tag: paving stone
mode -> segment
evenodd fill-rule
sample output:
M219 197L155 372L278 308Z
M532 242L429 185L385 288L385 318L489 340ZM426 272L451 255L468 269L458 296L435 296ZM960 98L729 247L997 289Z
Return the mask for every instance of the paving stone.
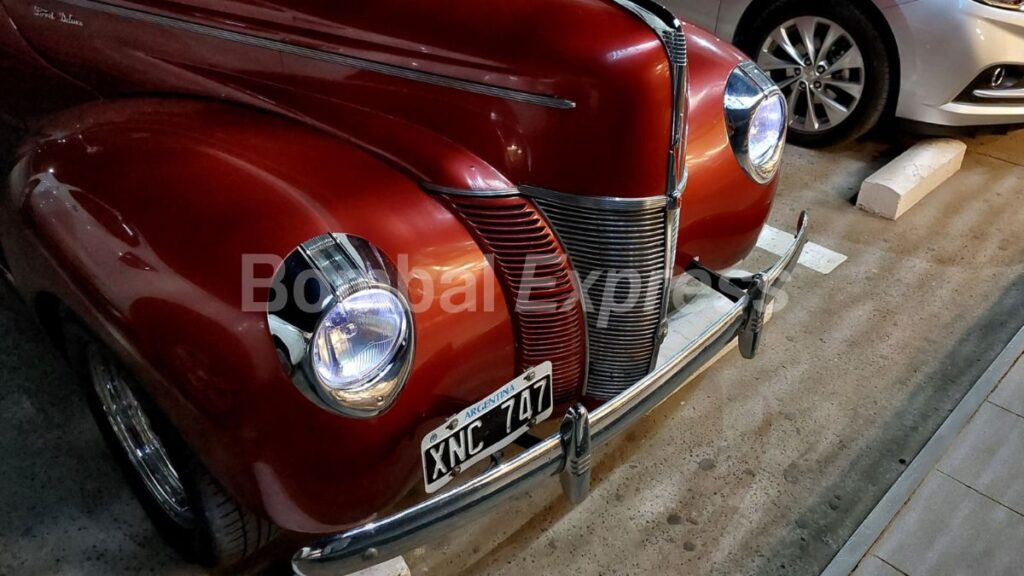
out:
M1024 419L993 404L985 402L937 466L939 470L1019 513L1024 513L1024 457Z
M1016 364L1007 375L990 396L989 401L1019 415L1024 416L1024 359L1018 359Z
M853 573L853 576L903 576L903 574L877 557L869 554L865 556Z
M987 498L940 472L932 471L883 536L872 553L900 571L910 576L1018 575L1024 563L1024 517Z

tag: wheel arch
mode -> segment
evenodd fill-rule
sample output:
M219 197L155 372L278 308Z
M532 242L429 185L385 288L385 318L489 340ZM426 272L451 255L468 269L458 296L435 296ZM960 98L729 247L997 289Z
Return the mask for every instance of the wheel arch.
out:
M328 532L365 519L400 497L418 470L418 437L458 406L484 395L514 375L514 342L506 303L489 263L459 220L409 175L347 141L286 118L222 103L168 98L93 103L50 118L22 147L2 212L4 247L18 288L51 336L58 335L65 307L120 357L207 467L237 500L284 528L302 532ZM242 255L251 254L285 256L301 243L329 231L367 237L394 260L406 252L410 269L439 277L456 265L474 275L474 285L494 307L443 315L438 303L417 314L415 371L393 408L375 419L359 421L328 413L307 400L279 367L264 311L242 310ZM324 442L331 439L360 438L360 442ZM449 330L460 334L456 340L441 337Z

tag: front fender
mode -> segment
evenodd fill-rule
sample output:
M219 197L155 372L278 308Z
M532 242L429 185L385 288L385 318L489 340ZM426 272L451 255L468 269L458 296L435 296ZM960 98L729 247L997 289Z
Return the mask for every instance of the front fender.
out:
M325 533L370 517L402 495L418 477L418 442L423 432L514 376L514 341L506 304L491 268L469 233L443 206L402 173L340 139L265 113L200 101L140 100L94 104L74 109L49 122L21 152L3 215L2 239L18 289L29 299L43 292L56 295L121 355L204 463L238 500L288 530ZM396 404L376 419L354 420L321 410L296 389L280 368L262 310L244 310L243 255L270 255L282 258L304 241L327 232L342 232L368 238L398 265L413 302L417 347L412 374ZM455 310L442 311L437 294L446 287L463 289ZM268 279L274 272L268 265L257 275ZM428 307L416 304L424 297L436 302Z
M738 163L728 139L724 113L724 97L726 81L733 69L747 58L734 47L698 27L685 24L690 66L688 130L687 135L687 167L689 178L680 205L680 231L677 258L677 264L684 267L694 258L699 258L702 264L713 269L726 269L746 257L753 248L760 232L770 213L778 182L777 177L764 186L754 182Z

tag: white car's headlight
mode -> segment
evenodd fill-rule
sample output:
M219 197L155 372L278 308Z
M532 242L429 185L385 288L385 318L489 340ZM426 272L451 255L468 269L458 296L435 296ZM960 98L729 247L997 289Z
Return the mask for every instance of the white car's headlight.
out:
M731 146L739 163L753 180L762 184L769 182L777 174L783 153L788 122L786 102L780 90L763 71L752 62L745 62L734 69L727 80L724 102L726 125Z
M268 324L282 365L300 390L323 407L347 416L363 418L376 416L393 404L408 377L413 359L414 335L412 314L395 269L382 253L362 238L330 233L305 242L288 256L275 276L268 311Z

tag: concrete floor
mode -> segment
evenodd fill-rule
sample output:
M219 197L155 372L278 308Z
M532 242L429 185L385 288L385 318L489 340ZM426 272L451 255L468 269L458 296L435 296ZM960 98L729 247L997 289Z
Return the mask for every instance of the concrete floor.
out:
M1007 136L971 139L963 171L895 223L862 213L852 206L861 179L902 150L882 143L858 143L827 153L790 148L772 225L791 231L801 207L812 210L814 241L850 257L829 276L800 267L788 289L793 302L772 320L763 354L752 362L731 353L600 456L591 498L571 510L552 487L536 491L494 517L406 557L414 574L519 574L523 572L593 574L685 573L690 574L817 574L1024 320L1024 131ZM122 574L127 573L196 574L197 569L179 564L150 528L107 454L68 372L50 350L20 304L5 292L0 303L0 453L6 456L0 471L0 574Z
M0 290L0 453L3 457L0 466L0 574L32 576L55 574L83 574L201 573L184 567L152 529L108 452L86 406L79 384L51 347L21 302L5 284Z

